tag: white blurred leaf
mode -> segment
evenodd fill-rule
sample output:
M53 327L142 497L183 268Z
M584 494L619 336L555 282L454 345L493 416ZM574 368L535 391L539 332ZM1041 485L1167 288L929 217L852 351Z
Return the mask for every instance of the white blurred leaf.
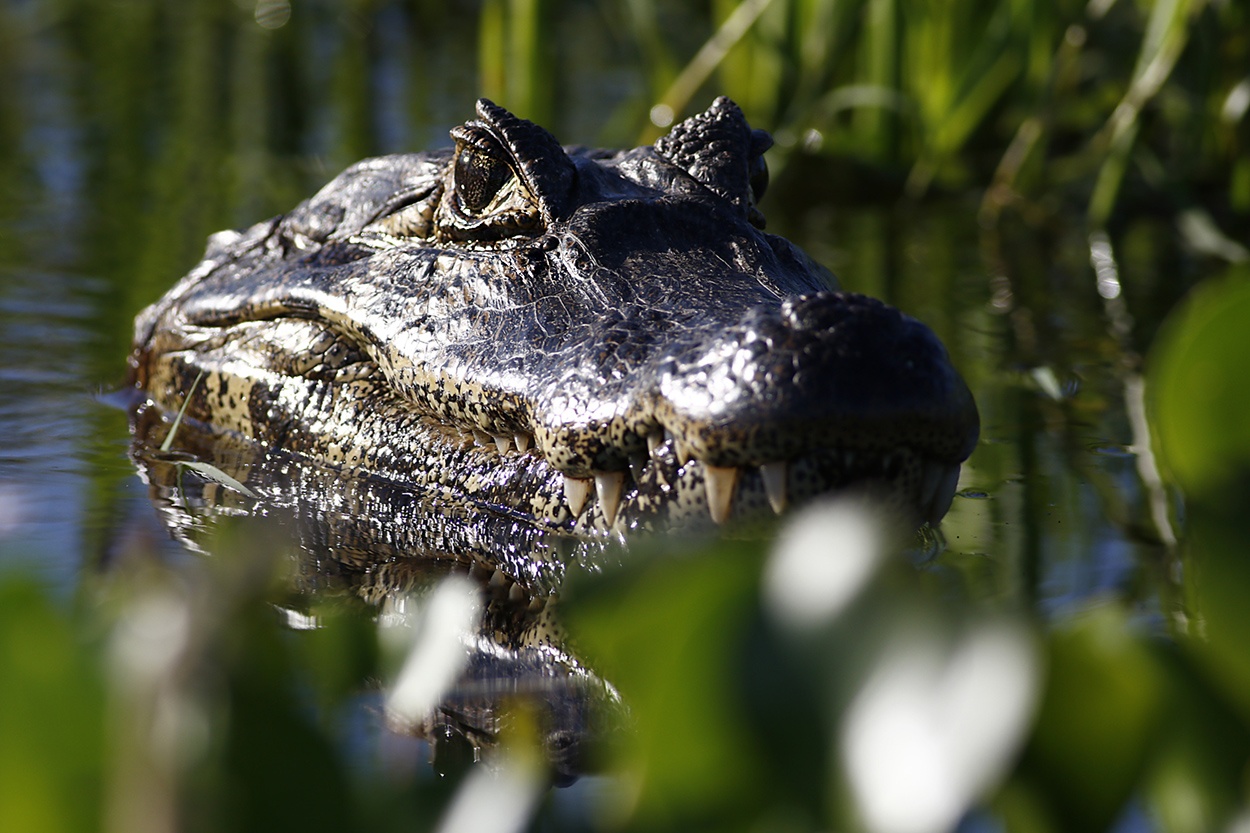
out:
M400 603L401 614L392 618L381 634L384 642L407 636L407 655L387 699L387 708L391 718L408 725L418 724L436 706L443 694L455 681L467 662L466 637L475 631L482 613L479 588L466 578L454 576L445 579L422 601L407 599Z
M855 598L874 575L883 560L884 548L882 520L878 510L866 500L843 497L812 505L796 515L781 531L763 576L764 605L769 614L779 623L796 630L814 628L834 618Z
M978 624L949 641L934 622L915 621L902 627L886 642L873 670L845 714L841 734L841 749L848 780L866 827L875 833L935 833L952 829L976 799L1002 777L1023 738L1034 709L1038 670L1034 646L1023 627L1004 622Z
M515 833L526 828L545 789L545 782L535 761L515 753L503 757L497 767L478 766L468 776L460 787L438 828L438 833L479 833L486 830L495 833Z

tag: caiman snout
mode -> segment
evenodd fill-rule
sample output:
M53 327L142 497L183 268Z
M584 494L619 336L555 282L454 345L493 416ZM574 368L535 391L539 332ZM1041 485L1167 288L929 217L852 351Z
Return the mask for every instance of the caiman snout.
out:
M661 367L657 412L667 429L682 436L695 456L718 465L736 465L801 454L816 446L852 445L865 450L910 446L929 457L956 462L969 456L980 424L970 391L951 365L945 349L928 327L873 298L850 293L821 292L788 299L778 307L752 309L739 323L670 357Z
M868 475L878 466L884 479L899 480L899 468L914 468L922 505L936 519L947 510L960 462L972 452L979 430L978 412L969 389L952 366L945 348L928 327L880 301L854 293L820 292L793 297L776 306L751 308L737 324L672 354L661 366L654 412L676 444L678 459L700 459L710 471L761 466L767 485L770 468L779 474L800 460L825 459L823 479Z

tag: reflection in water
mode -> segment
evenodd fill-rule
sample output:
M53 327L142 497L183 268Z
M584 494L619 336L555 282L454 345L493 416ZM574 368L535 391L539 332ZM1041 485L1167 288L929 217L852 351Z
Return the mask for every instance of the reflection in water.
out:
M190 550L208 554L217 523L226 519L261 520L278 525L290 546L292 585L298 598L287 614L289 624L316 625L299 614L298 607L333 598L365 601L392 633L409 634L409 658L392 694L387 717L394 727L426 737L438 758L465 741L475 749L492 747L510 720L532 720L557 782L570 783L586 768L593 747L622 715L615 691L567 651L554 612L554 594L567 567L603 550L603 545L564 538L467 500L454 502L380 479L319 466L303 458L201 431L184 420L168 450L161 449L170 427L155 407L141 407L135 412L133 456L163 523ZM467 587L479 594L467 598L458 588Z

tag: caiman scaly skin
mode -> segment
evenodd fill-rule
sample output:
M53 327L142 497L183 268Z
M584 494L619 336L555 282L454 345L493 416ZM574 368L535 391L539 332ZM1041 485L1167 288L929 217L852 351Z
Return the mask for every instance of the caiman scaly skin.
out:
M453 130L454 149L365 159L287 215L211 238L203 261L136 321L134 384L171 416L187 398L186 420L271 449L476 504L558 532L591 536L765 514L852 484L874 488L918 523L939 521L949 506L961 464L975 445L979 422L972 396L931 330L878 300L833 290L831 276L787 240L765 233L757 203L766 184L767 134L750 128L735 104L723 98L652 145L624 151L565 149L543 129L483 100L474 119Z

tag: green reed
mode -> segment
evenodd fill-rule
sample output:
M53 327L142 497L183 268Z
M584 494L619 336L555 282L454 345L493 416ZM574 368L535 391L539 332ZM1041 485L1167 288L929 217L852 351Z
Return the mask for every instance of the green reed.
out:
M550 98L544 94L547 65L543 53L542 22L543 0L486 0L482 7L479 25L479 45L478 54L480 83L484 96L510 102L510 106L534 120L543 121L550 113Z
M773 128L784 146L846 157L906 173L906 194L918 197L933 185L960 189L998 186L990 201L1073 195L1086 205L1091 226L1104 226L1118 204L1125 176L1143 180L1164 202L1191 199L1190 185L1211 189L1216 200L1242 214L1250 209L1250 174L1245 173L1246 110L1228 106L1250 60L1245 39L1235 34L1250 24L1244 8L1193 0L1161 0L1152 4L1018 0L936 0L917 4L890 0L723 0L712 4L705 41L675 74L671 69L684 45L641 25L633 36L646 41L645 56L664 55L646 76L660 115L687 113L704 105L707 95L724 92L739 101L753 121ZM641 22L661 15L658 2L629 4L651 7L629 18ZM1174 154L1181 164L1174 170L1166 159Z
M287 18L272 13L281 3L145 0L98 5L90 0L65 0L42 15L9 15L3 42L10 65L39 34L67 32L77 60L64 63L76 119L89 125L92 142L84 147L91 182L121 209L99 219L104 244L128 235L109 223L151 210L152 245L144 246L140 295L193 258L206 233L284 209L334 171L365 155L446 143L445 128L468 115L468 101L481 94L554 129L565 141L616 144L651 138L722 93L739 101L752 123L775 132L778 169L794 151L851 160L903 181L913 199L934 188L984 192L989 220L1004 204L1053 200L1086 208L1092 226L1103 226L1119 207L1142 208L1141 198L1176 210L1196 204L1220 214L1225 229L1250 210L1247 98L1250 14L1245 4L1199 0L924 0L710 0L704 3L645 0L486 0L455 12L427 0L296 0ZM22 125L34 100L18 97L0 105L0 122ZM221 177L231 184L224 191L203 186Z

